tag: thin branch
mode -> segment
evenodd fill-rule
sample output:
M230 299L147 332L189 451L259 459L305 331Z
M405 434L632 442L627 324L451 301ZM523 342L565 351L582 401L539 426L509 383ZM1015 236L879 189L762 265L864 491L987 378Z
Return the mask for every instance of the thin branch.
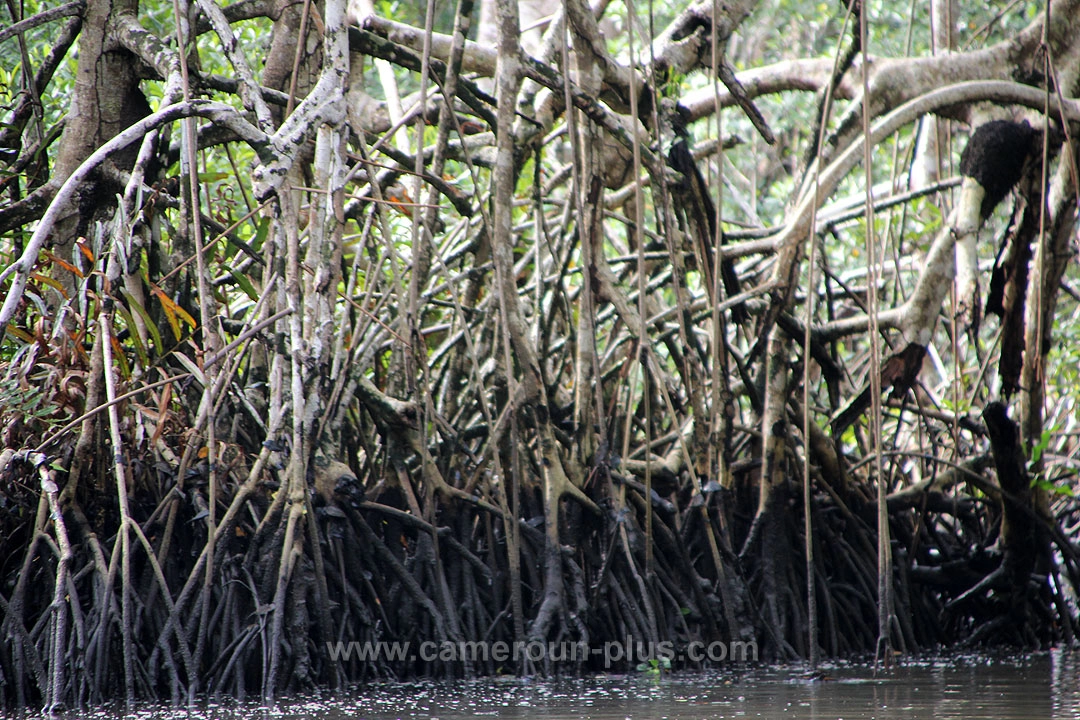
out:
M61 18L80 15L86 10L86 0L76 0L60 6L43 11L0 30L0 43L29 30Z

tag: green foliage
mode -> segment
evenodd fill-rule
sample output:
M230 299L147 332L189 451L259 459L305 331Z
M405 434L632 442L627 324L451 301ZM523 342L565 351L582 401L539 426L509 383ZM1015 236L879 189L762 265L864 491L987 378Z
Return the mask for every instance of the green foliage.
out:
M1042 469L1044 457L1051 444L1059 436L1059 428L1051 427L1042 431L1038 442L1032 446L1028 463L1028 470L1032 477L1031 487L1039 489L1052 495L1073 498L1078 497L1077 489L1072 485L1064 482L1052 480Z
M1039 442L1034 445L1031 450L1031 457L1029 462L1032 466L1036 466L1041 462L1043 454L1047 448L1053 436L1053 432L1046 428L1041 434Z
M1057 482L1037 476L1032 479L1031 486L1037 488L1055 496L1074 498L1080 497L1077 491L1072 485L1061 482Z
M0 129L11 124L10 112L28 90L29 85L34 79L34 74L52 50L51 41L52 33L47 25L30 30L24 35L26 55L30 63L30 70L26 73L19 41L14 38L0 44ZM70 88L73 86L77 64L70 51L54 75L50 88L58 88L41 94L41 133L47 133L64 115L68 109ZM22 15L28 17L44 9L36 2L27 2ZM29 123L38 123L36 113Z
M31 384L14 377L0 378L0 408L4 408L3 416L6 422L20 421L27 424L37 422L49 427L61 424L56 416L60 408L49 396L46 389L36 384Z
M653 657L635 666L637 671L651 677L659 677L671 671L671 658L665 655Z

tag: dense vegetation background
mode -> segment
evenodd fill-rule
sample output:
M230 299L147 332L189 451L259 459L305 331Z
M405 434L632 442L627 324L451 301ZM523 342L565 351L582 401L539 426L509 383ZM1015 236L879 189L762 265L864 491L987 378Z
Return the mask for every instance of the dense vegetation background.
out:
M917 651L977 643L1033 647L1077 643L1080 517L1076 489L1080 345L1075 267L1080 76L1080 3L819 3L782 0L689 3L661 8L626 0L345 5L339 0L7 2L0 37L0 294L0 433L0 700L53 707L143 697L187 699L208 692L258 696L378 677L589 671L591 659L334 660L328 642L373 641L756 643L761 659Z

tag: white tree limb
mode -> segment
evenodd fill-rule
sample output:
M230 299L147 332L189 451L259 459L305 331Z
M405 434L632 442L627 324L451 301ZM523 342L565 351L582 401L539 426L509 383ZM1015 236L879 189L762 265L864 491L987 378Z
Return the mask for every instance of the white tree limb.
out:
M126 129L101 146L83 161L61 186L37 226L20 257L0 274L0 282L14 275L13 280L0 311L0 328L4 328L14 316L39 253L54 227L79 189L89 181L91 175L106 159L142 138L154 129L186 117L199 116L229 128L254 149L265 164L277 158L269 137L242 118L233 107L222 103L203 100L194 100L190 102L170 105L144 118Z

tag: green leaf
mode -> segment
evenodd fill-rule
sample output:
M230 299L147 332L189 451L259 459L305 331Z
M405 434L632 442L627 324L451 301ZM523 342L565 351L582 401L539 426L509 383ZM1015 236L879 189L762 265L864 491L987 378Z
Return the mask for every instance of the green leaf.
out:
M142 317L147 330L151 335L155 348L160 352L164 351L160 333L156 325L143 305L136 301L134 297L124 288L121 289L126 299L128 306Z
M133 316L130 311L118 304L115 308L122 318L129 332L129 337L133 344L140 363L144 368L150 365L147 350L141 338Z
M1040 440L1032 449L1031 464L1036 464L1040 462L1043 454L1048 446L1053 432L1049 429L1045 429L1040 436Z
M259 298L259 294L247 276L232 269L229 269L229 273L240 288L253 302L257 302Z
M259 220L255 234L253 238L249 243L256 252L261 251L263 245L268 235L270 224L270 218L265 216Z

